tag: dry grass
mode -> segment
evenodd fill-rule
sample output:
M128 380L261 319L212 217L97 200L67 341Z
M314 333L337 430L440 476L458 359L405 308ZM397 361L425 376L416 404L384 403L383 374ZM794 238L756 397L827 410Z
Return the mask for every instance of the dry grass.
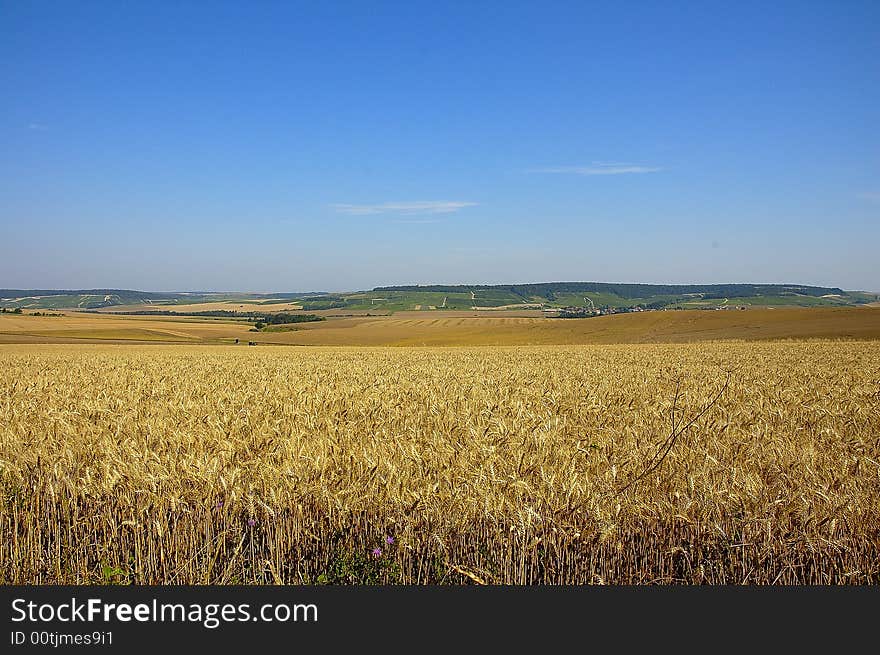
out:
M288 312L302 310L302 305L276 298L277 302L267 302L263 304L256 302L225 302L181 303L160 304L142 303L126 305L117 305L99 309L98 313L109 313L123 311L164 311L187 312L220 311L232 311L245 313L250 312Z
M258 335L259 342L306 345L430 346L543 345L637 343L679 343L727 339L764 340L798 338L880 339L880 312L873 307L755 309L744 311L676 311L621 314L585 319L557 319L499 316L475 318L464 316L431 315L427 317L412 313L399 313L389 317L339 319L297 326L298 330L280 335Z
M623 314L585 319L552 319L518 315L514 312L497 312L491 316L477 316L464 312L402 312L389 316L333 318L321 322L296 324L293 331L251 334L247 323L220 320L208 320L196 317L132 316L69 313L63 317L44 317L0 314L0 343L154 343L158 342L217 344L253 340L263 344L309 345L419 346L548 345L630 343L669 343L729 339L762 340L804 338L880 339L880 309L861 307L822 308L756 309L745 311L676 311Z
M880 342L810 342L457 349L333 349L99 346L0 346L0 583L312 583L316 582L497 583L880 583Z
M128 342L203 343L218 343L231 341L235 338L247 340L250 325L240 322L209 320L192 317L118 316L69 312L60 317L0 314L0 343L72 343L107 342L124 343Z

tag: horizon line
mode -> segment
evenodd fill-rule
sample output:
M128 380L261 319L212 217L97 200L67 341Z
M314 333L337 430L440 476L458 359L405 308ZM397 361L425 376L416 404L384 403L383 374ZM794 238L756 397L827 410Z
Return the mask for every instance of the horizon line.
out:
M312 294L353 293L382 289L388 289L408 287L499 287L568 284L591 284L608 285L681 287L696 286L704 287L711 286L729 286L733 285L795 287L833 289L870 293L880 293L880 291L868 291L864 289L846 289L840 286L789 282L711 282L707 283L697 282L632 282L585 280L552 280L535 282L469 283L449 283L445 282L381 284L363 288L344 288L325 290L297 290L293 291L276 289L268 291L229 289L206 290L192 289L163 289L153 290L118 287L40 288L1 288L1 292L48 292L81 293L111 291L156 294L231 294L236 293L258 295L285 294ZM9 299L5 296L0 296L0 299Z

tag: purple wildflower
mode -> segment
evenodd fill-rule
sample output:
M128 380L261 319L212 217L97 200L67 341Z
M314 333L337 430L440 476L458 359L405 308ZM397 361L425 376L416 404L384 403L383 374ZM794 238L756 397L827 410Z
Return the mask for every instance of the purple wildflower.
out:
M377 547L373 549L372 554L373 556L379 558L382 554L382 549Z
M250 518L247 523L249 527L254 527L256 523L256 520L252 518Z
M395 539L391 536L387 536L385 540L386 544L390 545L394 543Z

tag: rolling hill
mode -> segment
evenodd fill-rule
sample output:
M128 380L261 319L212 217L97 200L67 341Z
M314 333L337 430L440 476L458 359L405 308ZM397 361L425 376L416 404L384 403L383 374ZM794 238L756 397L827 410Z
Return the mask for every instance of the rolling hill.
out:
M183 313L215 309L248 312L347 310L383 312L448 310L452 311L557 310L568 308L570 312L587 311L625 311L635 309L709 309L729 307L834 306L864 304L880 300L877 294L826 287L791 284L734 284L688 285L623 284L590 282L556 282L549 283L502 285L421 285L376 287L370 290L340 293L308 292L261 293L211 292L183 292L163 293L113 289L50 290L44 289L0 289L0 308L34 310L44 309L146 311L153 309Z

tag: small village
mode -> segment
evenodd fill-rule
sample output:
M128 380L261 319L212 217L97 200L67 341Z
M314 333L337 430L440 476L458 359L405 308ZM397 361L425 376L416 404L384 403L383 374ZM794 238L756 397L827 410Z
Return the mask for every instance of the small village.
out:
M681 311L687 308L679 307L664 307L633 305L635 306L606 306L594 307L572 306L548 308L543 309L545 317L556 318L584 318L616 314L649 312L658 311ZM738 305L722 305L718 306L699 306L686 309L693 309L715 311L746 310L748 306Z

